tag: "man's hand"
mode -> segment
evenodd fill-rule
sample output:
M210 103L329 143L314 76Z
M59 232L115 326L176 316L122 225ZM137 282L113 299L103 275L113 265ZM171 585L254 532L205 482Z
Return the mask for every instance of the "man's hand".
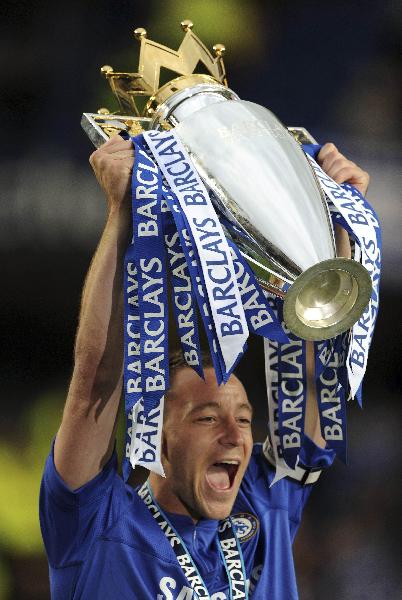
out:
M105 193L110 209L116 208L120 208L122 204L126 202L129 197L131 182L131 176L134 160L134 150L132 142L123 140L119 135L112 137L91 155L89 160L98 181Z
M368 173L363 170L354 163L341 154L333 143L326 143L319 152L317 159L318 163L322 168L335 182L339 184L347 182L354 186L359 191L365 196L368 188L370 178Z

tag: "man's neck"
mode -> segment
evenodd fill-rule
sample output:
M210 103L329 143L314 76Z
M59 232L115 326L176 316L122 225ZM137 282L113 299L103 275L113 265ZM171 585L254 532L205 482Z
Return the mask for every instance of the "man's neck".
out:
M148 479L154 497L159 506L165 511L181 515L189 516L194 521L192 522L197 523L201 517L198 515L192 514L189 508L173 493L167 480L167 479L151 472Z

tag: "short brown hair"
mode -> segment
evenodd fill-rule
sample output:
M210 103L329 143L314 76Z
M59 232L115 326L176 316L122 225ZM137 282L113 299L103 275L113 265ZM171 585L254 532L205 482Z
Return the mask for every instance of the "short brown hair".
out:
M181 349L176 349L170 353L169 358L169 376L170 388L172 384L175 376L179 369L189 367L187 368L191 368L187 363L184 357L183 353ZM201 359L203 368L213 367L213 362L209 351L202 349L201 352Z

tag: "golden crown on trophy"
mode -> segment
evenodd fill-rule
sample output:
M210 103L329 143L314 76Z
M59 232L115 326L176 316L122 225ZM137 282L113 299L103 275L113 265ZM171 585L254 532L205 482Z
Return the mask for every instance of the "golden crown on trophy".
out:
M135 98L146 96L150 97L141 115L149 117L154 113L155 105L159 105L175 92L198 83L209 83L216 82L220 84L227 85L223 56L225 49L224 44L215 44L213 48L215 57L192 31L193 23L189 20L182 20L181 26L185 34L182 42L178 50L173 50L147 38L147 31L143 28L136 28L133 35L140 43L140 51L138 73L116 72L111 66L106 65L101 68L101 73L104 74L118 100L121 110L141 117ZM161 87L159 83L161 68L165 68L180 75ZM198 63L202 63L210 75L195 73Z
M110 137L123 131L132 136L137 135L143 131L149 129L154 120L155 111L174 94L198 84L217 86L227 88L227 82L223 56L225 52L225 46L219 42L213 46L214 56L193 32L193 22L187 19L180 24L185 34L178 50L174 50L147 38L147 31L141 27L134 29L134 38L140 42L139 64L137 73L117 71L110 65L101 66L101 72L107 79L118 102L120 111L112 113L106 108L100 108L97 113L84 113L80 124L97 148ZM178 75L160 87L160 77L162 68ZM158 123L161 128L170 129L172 125L159 115ZM141 110L136 101L139 98L149 98L145 105ZM208 73L194 72L202 69Z

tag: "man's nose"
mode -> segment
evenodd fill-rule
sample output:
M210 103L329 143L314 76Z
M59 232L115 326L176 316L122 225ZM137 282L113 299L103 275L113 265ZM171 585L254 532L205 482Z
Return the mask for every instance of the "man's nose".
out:
M243 432L240 427L235 418L230 418L225 420L222 424L222 433L220 439L220 441L223 445L234 446L232 447L244 445L244 437Z

